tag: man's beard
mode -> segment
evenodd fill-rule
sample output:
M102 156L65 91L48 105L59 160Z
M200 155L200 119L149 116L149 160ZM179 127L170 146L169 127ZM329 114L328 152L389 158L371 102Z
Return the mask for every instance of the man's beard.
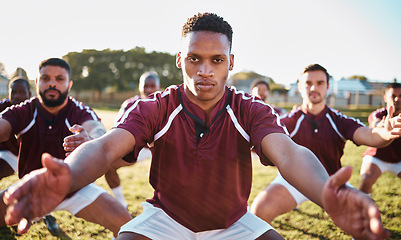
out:
M53 87L50 87L44 91L39 93L45 106L50 107L56 107L62 105L67 97L69 92L67 90L63 93L57 89ZM50 90L53 90L58 92L59 93L59 97L56 99L47 99L45 95L46 95L46 92Z

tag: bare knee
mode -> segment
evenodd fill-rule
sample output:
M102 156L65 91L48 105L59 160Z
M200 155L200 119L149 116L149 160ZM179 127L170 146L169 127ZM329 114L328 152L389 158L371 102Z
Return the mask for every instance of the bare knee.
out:
M77 213L76 216L84 219L91 222L99 224L113 232L114 236L117 236L119 229L120 231L121 226L128 222L132 217L124 206L116 199L111 196L107 193L102 193L96 200L86 207Z
M257 240L284 240L284 238L277 232L273 229L269 230L263 234L259 237L258 236Z
M280 185L276 184L270 185L256 197L251 207L251 212L259 217L269 223L275 219L276 217L293 209L298 205L287 189Z
M116 239L117 240L149 240L150 238L144 236L136 233L130 232L124 232L120 234Z

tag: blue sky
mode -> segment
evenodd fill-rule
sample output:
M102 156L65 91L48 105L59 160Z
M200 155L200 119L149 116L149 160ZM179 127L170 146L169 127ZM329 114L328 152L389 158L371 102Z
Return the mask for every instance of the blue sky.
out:
M366 76L369 80L392 81L395 77L401 82L401 13L401 0L265 0L255 1L207 0L199 2L171 0L126 1L86 0L56 1L45 0L35 1L19 1L7 0L2 2L0 49L0 61L6 66L6 70L10 75L19 65L27 70L29 78L34 79L38 74L37 67L41 60L51 57L60 57L72 51L81 51L85 49L131 49L137 46L143 47L148 51L159 51L174 54L178 51L181 27L187 18L199 12L214 12L224 17L233 26L234 34L232 51L236 58L233 73L241 71L254 71L273 78L276 82L286 84L295 82L302 68L312 63L319 63L326 67L335 80L357 74Z

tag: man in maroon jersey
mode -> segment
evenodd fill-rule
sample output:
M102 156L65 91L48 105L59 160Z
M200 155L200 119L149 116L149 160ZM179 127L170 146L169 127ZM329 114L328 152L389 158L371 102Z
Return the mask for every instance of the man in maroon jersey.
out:
M267 103L269 97L270 87L268 83L265 79L259 78L257 79L256 79L252 82L250 87L251 93L252 94L259 97L260 98L265 102ZM279 116L285 115L286 114L286 110L278 107L272 104L270 104L271 106Z
M18 156L19 147L16 138L12 135L7 142L0 143L0 179L9 176L13 174L17 171L18 163ZM30 98L31 94L30 85L28 81L25 77L19 77L17 76L12 79L9 84L9 98L3 99L0 103L0 112L13 105L18 104L25 100Z
M325 68L318 64L312 64L304 69L299 80L298 87L303 99L303 104L281 119L287 128L291 137L294 142L311 150L318 158L325 168L329 175L333 175L341 168L341 164L340 160L342 156L346 141L350 140L359 145L364 145L382 147L390 143L395 138L400 136L391 135L390 131L384 127L370 128L366 127L363 123L356 119L347 116L338 111L327 106L325 101L327 92L329 88L328 82L330 77ZM278 172L278 175L267 188L256 197L252 205L251 211L266 221L271 222L274 218L295 208L301 203L309 199L290 184ZM389 124L389 119L386 119L387 125Z
M127 110L138 100L147 98L151 94L155 92L160 90L160 80L156 72L146 72L141 75L139 82L139 87L138 87L140 94L130 98L124 101L117 115L115 123L117 123ZM138 162L142 160L151 158L151 151L146 145L139 153L137 159L134 159L129 162L121 161L114 165L105 173L105 177L106 181L110 187L114 195L125 207L127 206L122 190L120 183L121 183L119 176L117 172L117 169L123 166L127 166L131 165L135 162Z
M375 148L371 147L367 148L363 155L363 162L361 168L361 182L358 188L362 191L369 194L372 192L372 186L382 174L387 171L401 178L401 138L395 140L390 144L383 148ZM369 126L373 128L384 124L384 120L388 114L388 108L393 108L395 115L401 114L401 84L395 82L388 85L385 89L384 100L387 108L381 108L371 113L368 119L369 123Z
M67 194L92 181L106 172L112 164L129 154L137 156L141 148L149 143L154 144L150 176L150 182L155 190L154 197L143 204L144 212L123 226L117 239L283 239L271 226L248 211L247 203L251 188L252 174L251 147L256 151L264 165L275 164L285 177L307 196L326 210L336 224L357 237L386 237L390 234L382 226L378 209L366 195L343 186L353 171L348 167L329 177L317 158L309 150L294 143L286 134L286 129L268 105L252 96L225 86L229 71L233 69L234 56L231 52L232 28L223 18L211 13L199 13L188 20L182 30L181 51L177 54L176 63L182 70L184 83L154 94L152 98L138 100L113 129L98 139L82 144L63 162L47 154L42 157L45 168L22 180L18 188L10 189L3 199L10 205L6 219L8 224L18 224L24 230L26 220L52 210ZM55 181L40 189L30 183L44 181L48 177ZM42 205L36 206L23 203L33 197ZM398 128L393 131L400 134ZM51 191L53 198L48 198Z
M6 141L11 134L16 135L20 144L20 149L18 163L18 174L21 178L35 170L43 167L41 160L42 154L46 152L63 159L67 152L73 151L75 140L80 141L82 137L88 137L95 138L104 134L104 128L94 111L68 95L72 85L70 78L70 66L63 59L51 58L42 62L39 67L40 77L36 82L38 96L12 107L1 113L0 126L0 141ZM130 214L120 203L103 189L92 183L87 183L67 196L54 210L66 210L81 218L101 225L112 231L116 237L120 226L132 218ZM0 212L3 217L6 213L6 206L2 200L0 206ZM37 187L41 188L50 183L50 179L41 184L37 183ZM5 225L4 218L0 219L0 227ZM65 138L70 139L67 144L62 145ZM4 195L5 191L1 191L0 196Z

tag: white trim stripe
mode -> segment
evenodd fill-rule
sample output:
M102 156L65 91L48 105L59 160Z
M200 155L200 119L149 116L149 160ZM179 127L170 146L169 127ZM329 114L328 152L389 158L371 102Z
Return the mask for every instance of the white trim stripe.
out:
M292 138L298 131L302 122L303 121L305 116L302 114L300 118L298 119L295 127L293 131L291 132L290 137Z
M167 123L162 129L162 130L155 134L154 139L155 142L157 140L162 136L168 131L170 127L172 122L179 113L183 108L181 104L170 114L170 115L168 119Z
M329 114L330 113L326 113L325 117L326 115L326 117L329 121L332 127L335 131L342 139L345 143L346 140L341 133L340 133L331 117Z
M65 123L68 129L72 128L71 127L71 126L67 118L65 119Z
M27 127L20 132L21 133L16 134L17 138L18 138L23 134L25 133L35 124L37 115L37 108L35 108L35 110L32 121L31 121Z
M94 111L92 110L87 106L85 106L80 102L74 98L71 97L71 99L75 105L81 109L81 110L85 109L87 113L88 112L92 117L94 121L95 120L99 121L99 119Z
M156 97L159 93L162 98L163 98L169 94L170 94L170 90L169 88L164 91L165 92L157 91L155 92L153 98L149 99L139 99L136 101L134 103L131 107L126 110L122 116L119 121L117 121L114 125L114 127L116 127L121 123L125 121L125 120L128 116L131 111L135 109L139 102L144 101L142 102L152 101L156 101L157 99Z
M128 117L129 113L135 109L139 102L155 101L157 99L155 98L151 99L139 99L136 101L135 102L131 107L127 109L121 118L114 126L115 127L119 125L120 123L124 122L127 117Z
M250 142L250 137L240 125L233 111L230 106L231 105L227 105L226 109L231 119L234 124L234 125L239 132L244 138L246 140L249 142Z
M233 89L234 94L241 94L242 99L247 100L252 99L252 103L253 102L261 104L268 106L269 106L272 111L272 113L276 116L277 124L278 126L282 127L286 134L289 135L288 131L284 124L282 122L281 124L281 119L277 112L274 109L270 104L264 102L264 101L257 99L256 99L254 95L252 95L249 97L245 96L245 92L240 90L238 90L233 86L229 87L232 89Z

